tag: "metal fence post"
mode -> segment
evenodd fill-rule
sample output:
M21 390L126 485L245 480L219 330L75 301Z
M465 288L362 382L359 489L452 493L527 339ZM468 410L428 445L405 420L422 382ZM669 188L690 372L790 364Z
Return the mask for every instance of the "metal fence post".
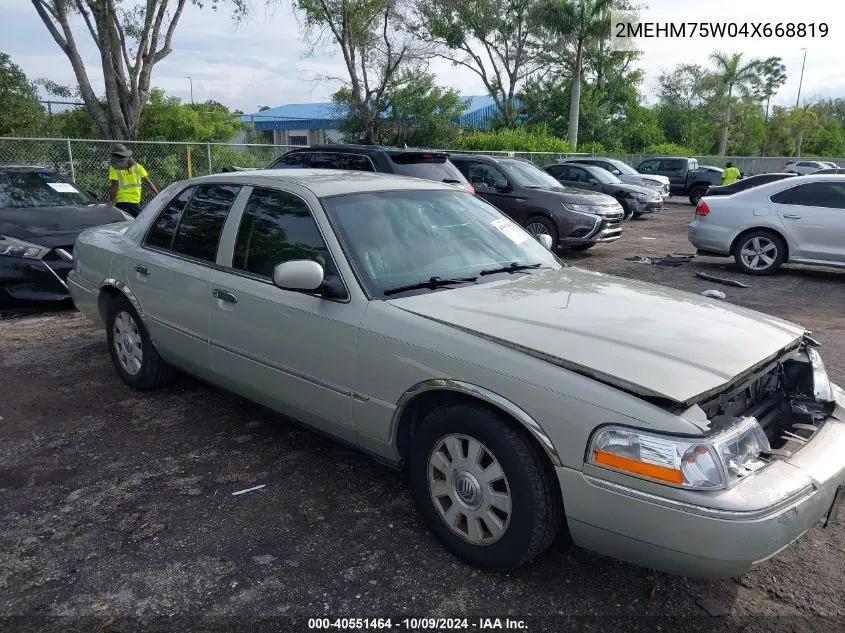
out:
M70 167L71 177L71 181L76 182L75 169L73 159L72 147L70 138L66 139L67 144L67 148Z
M208 169L208 173L210 176L213 172L212 171L212 159L211 146L210 142L207 142L207 149Z

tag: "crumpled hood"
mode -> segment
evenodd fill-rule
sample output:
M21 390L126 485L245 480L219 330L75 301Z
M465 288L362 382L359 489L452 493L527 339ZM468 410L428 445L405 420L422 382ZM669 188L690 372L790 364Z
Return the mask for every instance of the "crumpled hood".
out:
M511 280L455 288L389 300L395 307L470 332L643 396L656 396L682 403L692 403L700 396L731 384L739 376L799 342L805 330L795 324L723 302L659 286L568 267L523 276L515 274Z
M106 204L93 204L82 206L67 206L20 208L8 208L0 209L0 234L21 239L36 238L42 236L62 234L76 234L87 228L124 221L127 217L116 207Z

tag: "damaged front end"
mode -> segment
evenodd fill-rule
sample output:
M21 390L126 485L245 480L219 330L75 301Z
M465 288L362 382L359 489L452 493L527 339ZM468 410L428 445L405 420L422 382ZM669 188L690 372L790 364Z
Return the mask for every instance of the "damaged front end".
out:
M832 386L818 350L819 344L806 333L798 350L792 350L726 390L681 412L680 416L700 424L704 423L711 433L720 434L742 423L759 426L765 439L762 443L760 458L765 459L787 458L811 439L825 419L832 414L836 406Z

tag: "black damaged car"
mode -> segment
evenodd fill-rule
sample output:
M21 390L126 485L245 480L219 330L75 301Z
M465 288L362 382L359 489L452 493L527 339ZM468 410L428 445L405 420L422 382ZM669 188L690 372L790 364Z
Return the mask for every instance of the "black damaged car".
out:
M86 228L127 220L132 218L112 205L100 203L90 194L52 170L35 166L0 166L0 305L9 306L31 302L54 302L68 299L69 295L65 280L73 265L73 247L76 236Z

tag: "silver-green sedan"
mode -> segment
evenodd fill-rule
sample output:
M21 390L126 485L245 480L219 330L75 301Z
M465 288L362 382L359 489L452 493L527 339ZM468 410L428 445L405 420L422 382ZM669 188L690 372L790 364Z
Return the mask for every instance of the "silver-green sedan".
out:
M738 574L778 553L819 522L833 521L845 493L845 392L830 382L813 338L800 326L722 302L567 266L531 235L478 197L445 184L384 174L298 169L227 173L175 183L160 193L135 221L88 230L79 236L68 284L77 308L104 326L115 370L129 386L149 390L165 383L175 368L193 374L405 469L418 507L433 532L454 553L485 570L509 570L539 555L565 528L578 546L642 565L689 576L724 577Z

